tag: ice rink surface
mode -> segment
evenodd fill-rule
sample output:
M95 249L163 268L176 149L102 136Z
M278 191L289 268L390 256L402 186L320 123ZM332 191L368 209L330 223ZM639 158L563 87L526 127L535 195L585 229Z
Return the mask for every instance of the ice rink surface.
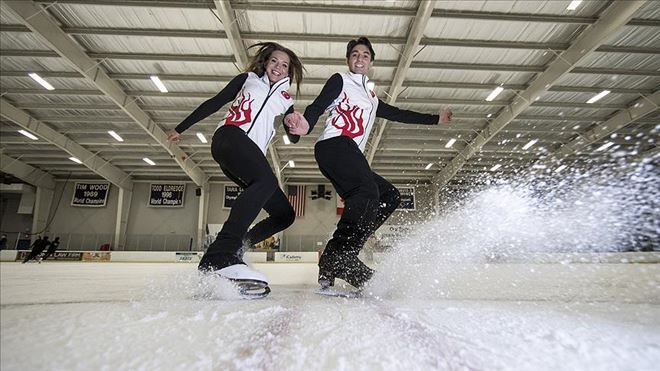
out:
M397 291L375 289L363 299L330 298L314 294L316 269L314 264L265 264L255 266L271 278L273 292L263 300L241 300L224 284L201 283L194 264L86 263L49 262L41 264L4 263L0 264L1 370L21 370L451 370L658 370L660 359L660 264L480 264L452 270L451 276L438 275L438 282L446 281L438 291L416 292L415 282L400 282ZM217 294L214 299L198 299L199 293L211 289Z

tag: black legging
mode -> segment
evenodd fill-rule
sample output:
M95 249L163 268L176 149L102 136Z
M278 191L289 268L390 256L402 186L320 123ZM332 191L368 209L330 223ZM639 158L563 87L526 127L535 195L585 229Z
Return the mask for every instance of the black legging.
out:
M226 125L219 128L213 136L211 149L213 157L228 178L244 189L233 203L228 219L207 252L208 255L219 254L238 254L245 240L248 244L255 244L278 232L284 230L295 221L295 213L286 196L280 188L267 160L257 145L238 127ZM270 215L258 223L247 233L248 228L258 215L262 208Z
M328 243L327 248L357 254L363 246L369 236L379 228L398 206L400 202L400 193L392 184L371 170L365 157L353 140L344 136L340 136L317 142L315 146L315 158L323 175L330 180L337 192L345 200L345 207L332 238Z

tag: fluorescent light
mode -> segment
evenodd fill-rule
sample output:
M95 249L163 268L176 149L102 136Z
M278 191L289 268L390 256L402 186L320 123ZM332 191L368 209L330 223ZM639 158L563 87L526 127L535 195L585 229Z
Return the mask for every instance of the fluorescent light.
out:
M596 151L602 151L610 147L615 143L612 142L607 142L596 149Z
M546 169L547 167L546 165L536 164L535 164L531 167L534 169Z
M150 165L154 166L155 165L155 161L154 163L151 159L145 157L144 159L143 157L143 161Z
M111 136L116 140L119 142L123 142L124 141L123 138L114 131L109 129L108 134Z
M601 99L610 93L612 91L607 90L603 90L603 91L599 93L587 101L586 103L591 104Z
M523 150L527 150L528 149L536 143L538 142L538 139L534 139L534 140L529 141L526 145L522 147Z
M288 163L289 167L294 168L295 168L295 162L293 160L289 160Z
M207 139L205 137L202 132L197 132L196 135L200 141L200 142L205 144L208 143Z
M425 168L425 170L426 170L430 169L433 165L433 163L429 163Z
M489 171L495 171L499 169L502 165L501 164L497 164L495 165L489 169L491 170Z
M33 140L38 140L38 137L37 137L31 133L25 130L18 130L19 133Z
M69 161L70 160L78 164L82 164L82 161L79 159L75 157L69 157Z
M567 7L566 9L569 10L576 10L579 5L582 1L583 0L573 0Z
M40 85L48 90L54 90L54 87L37 74L35 73L29 73L28 75L34 80L40 84Z
M158 88L162 93L167 93L168 91L167 89L158 76L153 75L149 77L152 81Z
M495 99L504 89L502 86L499 86L495 88L486 99L486 101L491 101Z
M567 166L566 165L562 165L560 166L556 169L555 170L555 171L553 172L558 173L564 170Z
M488 118L492 117L492 113L490 113L487 115L487 119Z
M445 148L449 148L453 146L453 145L456 141L457 140L453 138L451 139L446 143Z
M283 140L286 145L292 144L291 143L287 135L283 135Z

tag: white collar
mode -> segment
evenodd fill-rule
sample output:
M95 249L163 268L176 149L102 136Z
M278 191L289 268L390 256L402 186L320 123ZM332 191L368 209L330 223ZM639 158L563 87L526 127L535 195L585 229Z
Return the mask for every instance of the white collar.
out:
M264 70L264 74L259 79L265 83L270 87L277 85L283 89L286 90L288 89L290 85L288 76L277 82L271 85L270 81L267 75ZM285 84L282 83L285 82Z

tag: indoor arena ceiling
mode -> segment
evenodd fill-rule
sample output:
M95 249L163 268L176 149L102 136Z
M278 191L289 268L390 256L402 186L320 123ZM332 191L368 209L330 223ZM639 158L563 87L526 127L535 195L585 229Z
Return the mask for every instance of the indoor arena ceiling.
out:
M397 184L436 184L440 187L460 187L484 173L511 173L534 166L557 166L545 158L574 158L623 149L639 157L657 152L660 92L660 1L584 1L574 10L568 9L571 1L328 1L115 0L62 0L54 1L2 1L0 19L1 140L2 172L42 170L56 179L104 178L121 187L143 179L191 180L200 185L208 181L226 181L210 153L210 145L201 142L196 133L210 140L224 109L188 130L178 145L167 144L164 134L206 99L216 94L239 70L238 65L250 56L245 47L260 41L277 41L294 50L303 60L307 73L295 106L302 111L334 72L347 70L344 57L347 40L364 35L373 41L376 57L372 78L381 99L403 108L432 113L450 106L454 113L452 125L420 126L377 121L365 152L375 171ZM295 144L285 144L281 127L267 157L284 184L326 184L314 161L313 146L323 124L322 120L312 134ZM29 73L36 73L55 88L49 91L30 78ZM169 91L161 93L149 77L156 75ZM604 90L610 93L594 103L588 102ZM22 129L36 135L36 141L18 133ZM498 86L504 89L493 99L487 99ZM108 134L110 129L124 139L120 142ZM151 159L156 165L148 165L142 158ZM77 157L82 165L68 158Z

